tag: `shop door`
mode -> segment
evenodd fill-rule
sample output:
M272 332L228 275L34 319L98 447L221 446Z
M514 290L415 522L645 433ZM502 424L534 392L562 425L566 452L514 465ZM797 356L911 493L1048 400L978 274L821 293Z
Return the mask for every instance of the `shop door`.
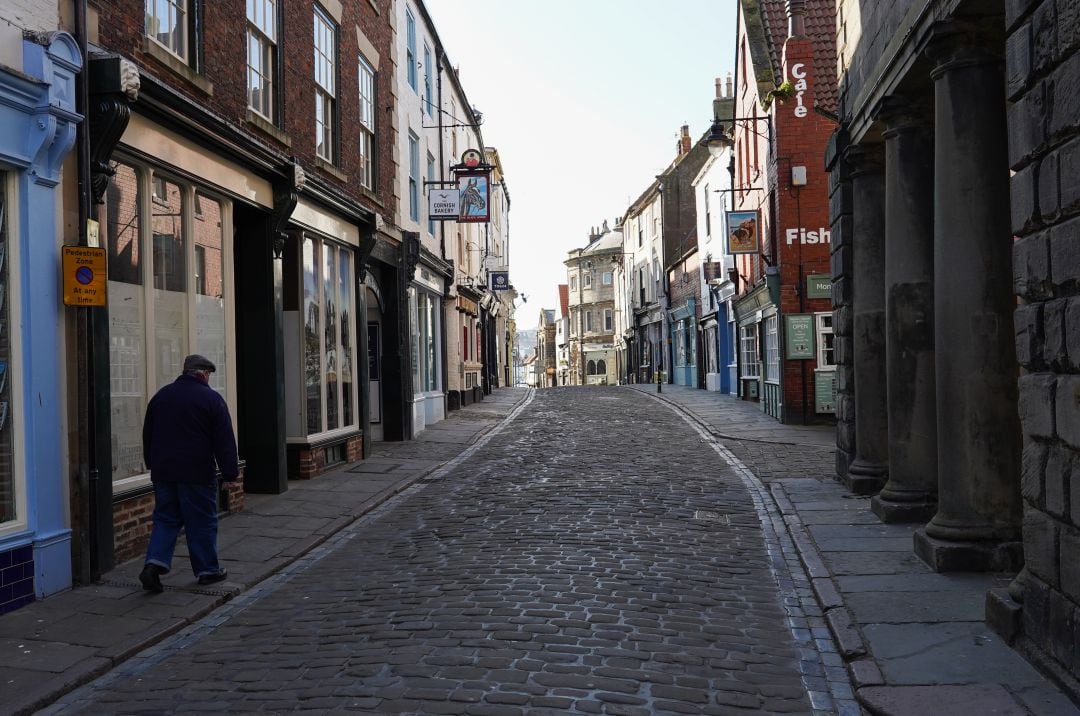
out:
M380 425L382 421L381 384L381 362L382 358L381 325L376 321L369 321L367 326L368 334L369 405L369 418L372 425Z

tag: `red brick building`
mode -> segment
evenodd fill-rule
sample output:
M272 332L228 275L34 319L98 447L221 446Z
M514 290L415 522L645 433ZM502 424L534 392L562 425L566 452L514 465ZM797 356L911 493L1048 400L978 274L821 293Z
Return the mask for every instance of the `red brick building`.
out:
M89 46L89 137L95 205L90 209L108 257L110 305L97 316L86 358L95 379L95 413L87 428L100 480L75 526L88 532L90 574L100 574L117 561L139 554L148 531L153 496L141 453L140 430L145 404L157 389L177 376L184 354L202 353L219 365L212 384L227 401L236 427L246 492L282 492L290 479L313 477L330 466L360 459L370 435L369 378L378 380L382 397L381 432L388 440L405 438L408 369L399 337L408 334L404 272L417 246L397 230L393 117L396 27L390 0L321 0L303 5L276 0L149 3L119 0L90 0L86 33ZM368 334L356 319L375 301L382 317L383 362L368 363ZM224 506L239 510L243 493L235 488Z
M737 251L736 339L739 362L739 395L744 399L760 401L763 411L785 422L808 422L829 418L835 413L831 300L828 181L821 158L835 124L836 90L833 4L818 0L801 2L765 1L739 3L735 100L733 189L724 206L733 213L726 230Z

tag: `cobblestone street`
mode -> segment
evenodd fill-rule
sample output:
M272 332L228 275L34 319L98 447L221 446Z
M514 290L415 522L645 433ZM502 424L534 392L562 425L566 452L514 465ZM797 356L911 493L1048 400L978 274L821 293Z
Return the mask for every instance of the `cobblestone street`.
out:
M823 676L842 671L820 615L795 596L809 593L775 545L759 499L702 435L668 407L637 391L587 388L541 391L495 436L344 531L281 574L216 611L194 629L175 636L56 703L49 713L86 713L343 710L385 713L560 714L742 713L834 711Z

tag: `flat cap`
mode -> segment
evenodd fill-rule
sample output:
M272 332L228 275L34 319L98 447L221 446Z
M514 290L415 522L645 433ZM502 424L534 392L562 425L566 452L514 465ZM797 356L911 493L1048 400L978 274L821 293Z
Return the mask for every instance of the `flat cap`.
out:
M205 357L197 354L193 354L188 356L184 359L183 368L183 372L194 371L206 371L213 372L217 370L215 364Z

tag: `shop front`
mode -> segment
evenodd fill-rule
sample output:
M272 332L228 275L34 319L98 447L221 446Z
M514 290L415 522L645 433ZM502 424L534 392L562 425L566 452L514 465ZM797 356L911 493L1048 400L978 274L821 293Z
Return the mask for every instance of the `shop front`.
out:
M68 514L67 429L63 414L68 388L64 376L64 358L68 353L64 331L57 329L64 318L58 276L61 250L61 165L72 147L80 117L74 113L74 79L82 65L76 41L67 33L52 33L42 38L23 39L21 72L0 68L0 566L0 614L72 586L72 530Z
M698 373L698 324L696 314L697 299L690 298L681 306L668 312L673 364L671 382L677 385L697 387Z

